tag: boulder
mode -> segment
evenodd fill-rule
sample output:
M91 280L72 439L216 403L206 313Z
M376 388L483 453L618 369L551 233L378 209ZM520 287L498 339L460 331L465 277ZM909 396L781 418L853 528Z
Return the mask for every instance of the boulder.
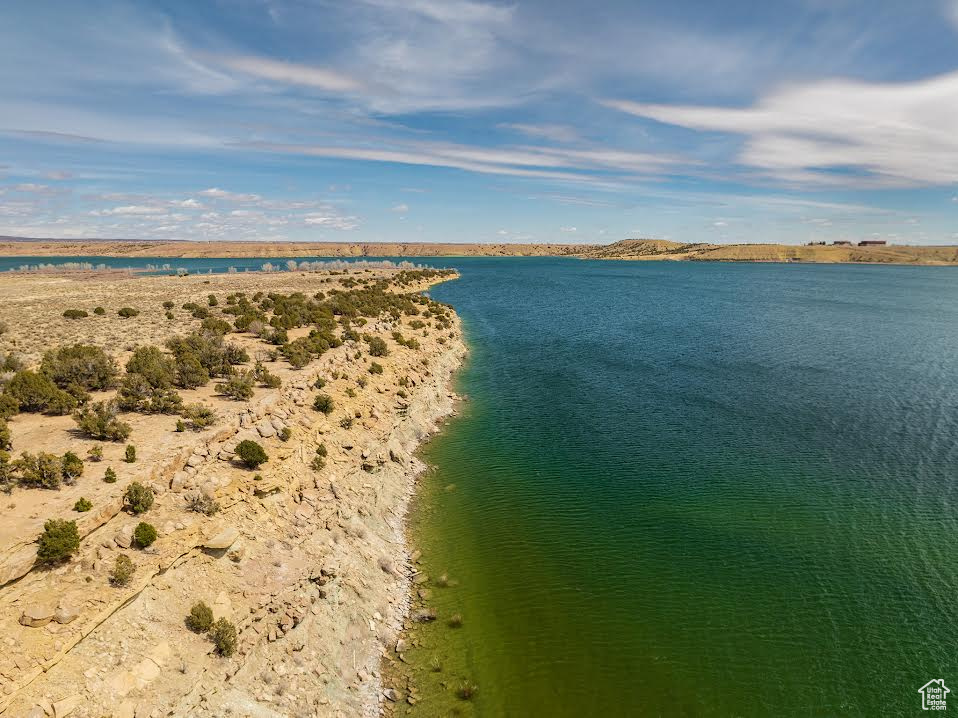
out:
M20 624L29 627L41 627L49 623L54 617L55 610L51 605L37 604L26 607L22 613L19 620Z
M79 615L79 611L76 606L61 599L54 613L53 620L60 624L68 624L75 620Z
M200 466L204 462L205 458L202 454L194 453L188 459L186 463L188 467L196 468Z
M255 426L260 436L264 438L269 438L276 435L277 431L269 421L264 419Z
M226 549L230 547L239 537L239 531L233 527L226 527L204 543L205 548L217 550Z
M127 525L117 531L114 536L114 542L122 548L129 548L132 542L133 526Z
M73 713L81 704L83 695L77 694L63 699L53 704L53 712L54 718L63 718Z

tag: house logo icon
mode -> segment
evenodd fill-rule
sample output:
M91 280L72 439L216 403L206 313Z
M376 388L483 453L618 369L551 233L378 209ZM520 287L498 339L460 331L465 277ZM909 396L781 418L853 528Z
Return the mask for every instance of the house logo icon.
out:
M946 702L947 694L951 692L945 685L942 678L931 680L917 690L922 694L922 710L927 710L944 711L946 708Z

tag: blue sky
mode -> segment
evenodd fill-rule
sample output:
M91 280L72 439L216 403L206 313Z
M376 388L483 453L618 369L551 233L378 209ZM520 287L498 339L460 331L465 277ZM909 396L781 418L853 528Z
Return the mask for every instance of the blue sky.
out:
M793 0L759 1L525 0L225 0L157 2L11 0L0 6L0 233L29 236L332 241L609 242L628 237L657 237L700 242L791 242L879 237L902 243L958 244L958 0Z

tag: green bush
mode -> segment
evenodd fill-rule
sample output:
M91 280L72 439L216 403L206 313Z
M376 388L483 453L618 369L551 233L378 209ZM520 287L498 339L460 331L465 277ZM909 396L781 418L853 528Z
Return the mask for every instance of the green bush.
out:
M316 410L326 415L331 414L335 408L335 404L331 396L321 393L315 397L313 407Z
M144 522L140 522L135 528L133 534L133 544L140 548L147 548L155 541L158 535L155 527L148 523Z
M91 510L93 505L88 499L82 497L76 501L74 505L73 510L77 512L87 512Z
M38 540L37 563L41 565L49 565L65 561L79 550L80 538L75 521L68 521L60 519L50 519L45 522L44 531Z
M75 453L67 451L63 456L61 461L62 473L65 482L72 485L79 476L83 475L84 465L81 459Z
M91 438L100 440L121 441L127 438L131 432L131 427L117 418L117 405L113 402L98 402L93 404L89 404L73 413L74 419L82 432Z
M172 301L167 300L162 303L162 307L167 311L171 310L175 307L175 303Z
M127 488L124 494L123 499L124 507L128 509L134 514L138 515L144 513L150 509L154 501L154 495L152 490L138 482L133 482Z
M118 372L115 361L98 346L75 344L46 352L41 363L40 371L49 377L60 388L71 392L71 387L79 387L86 391L100 391L114 386Z
M207 428L215 423L217 416L213 409L200 403L193 403L184 407L182 415L189 424L191 429L198 431Z
M21 486L50 489L59 489L63 478L63 463L62 458L50 453L41 452L36 455L27 452L23 452L20 459L14 461L11 468L18 476L18 480Z
M212 610L205 602L199 601L193 605L188 616L186 617L185 621L188 628L197 633L203 633L209 630L213 624L213 614Z
M104 476L104 482L109 483L116 483L118 478L116 473L111 467L107 467Z
M6 393L18 402L21 411L32 412L40 412L56 415L68 414L77 406L77 401L73 396L57 387L55 383L46 375L28 370L21 370L16 373L7 384Z
M317 471L321 471L325 466L326 462L324 456L317 455L313 457L310 465L313 470Z
M73 309L68 309L63 312L63 317L70 319L76 319L85 318L89 316L87 312L83 310Z
M206 317L201 324L201 330L208 333L222 336L230 332L232 327L227 321L214 317Z
M184 432L186 428L186 424L181 420L177 420L175 426L175 432L180 433Z
M215 646L217 653L223 657L227 657L231 656L235 653L237 645L237 632L235 626L225 618L220 618L211 625L210 632L210 636Z
M384 368L380 364L376 362L371 362L369 369L369 374L383 374Z
M133 373L125 376L118 391L116 401L119 408L125 411L156 414L171 414L179 412L182 407L182 398L171 385L153 387L143 375Z
M191 389L206 385L210 379L209 371L201 364L199 359L194 354L185 354L176 358L175 365L175 375L174 382L178 387L186 389Z
M136 463L136 450L134 445L128 444L125 449L124 461L127 463Z
M257 442L249 440L243 440L236 446L235 453L240 460L250 469L254 469L268 461L268 456L263 448Z
M285 427L278 433L278 437L281 441L286 442L291 438L292 432L289 427Z
M269 372L261 362L257 362L254 367L254 378L266 388L278 388L282 385L281 378Z
M0 450L5 451L12 449L12 435L6 420L0 418Z
M132 560L126 554L121 554L116 557L113 569L111 570L109 578L111 584L118 587L122 587L129 584L135 572L135 566Z
M210 307L214 307L218 305L218 301L215 295L213 294L209 294L208 297L208 304Z
M137 374L141 376L154 388L158 388L170 386L174 379L175 367L172 359L155 346L141 346L136 348L126 365L127 374Z
M369 347L369 355L376 357L383 357L388 355L388 348L384 340L378 336L366 335L364 338Z
M247 371L229 376L226 382L215 384L216 391L235 400L248 400L253 396L254 390L254 377L252 372Z
M118 315L123 318L130 318L138 316L139 312L138 310L130 307L124 307L118 310Z
M99 306L93 309L95 315L101 316L105 315L106 311L102 306Z
M102 461L103 457L103 450L102 445L97 444L89 448L87 453L88 459L91 461L97 462Z
M14 416L19 413L20 407L19 401L16 398L9 394L3 393L5 394L0 394L0 418L5 420Z

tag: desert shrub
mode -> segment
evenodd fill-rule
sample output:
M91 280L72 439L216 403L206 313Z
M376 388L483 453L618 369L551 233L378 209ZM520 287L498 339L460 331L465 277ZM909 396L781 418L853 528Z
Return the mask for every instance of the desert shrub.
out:
M166 319L171 320L175 319L175 315L171 311L167 311L165 314Z
M378 336L366 335L364 338L369 347L369 355L376 357L383 357L388 355L388 348L384 340Z
M73 415L79 429L89 437L100 440L120 441L127 438L131 432L131 427L117 418L117 405L113 402L97 402L78 409ZM100 456L102 459L102 448L100 448Z
M9 394L3 393L5 394L0 394L0 418L6 420L19 413L20 407L19 401L16 398Z
M209 630L213 624L213 614L212 610L205 602L199 601L193 605L188 616L185 620L187 627L191 630L198 633L203 633Z
M75 479L79 477L83 474L84 466L82 460L73 452L68 451L63 456L61 461L62 473L64 481L71 485L75 483Z
M155 541L158 536L157 530L150 524L145 522L141 522L134 528L133 535L133 544L140 548L147 548Z
M12 467L18 478L20 485L34 488L59 489L63 478L63 465L62 458L50 453L40 452L36 455L24 451L20 458L14 461Z
M73 510L77 512L87 512L91 510L93 505L88 499L82 497L76 501L74 505Z
M168 311L171 310L175 307L175 303L172 301L167 300L162 303L163 310L164 309Z
M108 389L114 385L118 372L115 361L98 346L75 344L46 352L42 359L40 371L49 377L60 388L75 394L70 387L78 387L85 391L96 391Z
M409 325L412 329L416 330L424 328L426 324L422 321L417 319L411 321Z
M208 304L210 307L214 307L218 305L218 301L215 295L213 294L209 294L208 297Z
M188 335L174 337L167 341L167 346L178 361L188 357L193 357L206 371L209 376L226 376L232 373L232 366L249 361L249 356L243 349L235 345L224 342L222 336L205 332L194 332Z
M315 455L312 459L310 465L313 470L317 471L321 471L325 466L326 462L324 457L319 455Z
M141 375L153 388L165 387L172 384L175 374L175 368L173 360L165 354L157 346L141 346L136 348L126 365L127 373Z
M278 433L278 437L281 441L286 442L290 439L292 435L292 431L289 427L285 427Z
M220 618L214 622L210 628L210 636L215 646L217 653L224 657L229 657L235 653L237 645L237 632L235 626L225 618Z
M331 414L335 408L335 404L331 396L321 393L314 398L313 408L318 411L326 415Z
M326 380L321 377L317 377L313 384L314 388L319 389L324 388L326 384Z
M254 375L257 381L267 388L279 388L282 384L280 377L277 376L269 372L261 362L257 362L254 367Z
M116 401L118 406L123 410L144 413L172 414L180 411L182 407L182 398L172 386L168 385L153 387L143 375L133 373L125 376L117 393Z
M50 519L44 523L44 531L38 540L37 563L41 565L50 565L68 560L79 549L80 539L75 521L68 521L60 519Z
M115 471L110 467L108 467L105 472L104 477L104 482L109 483L117 483L117 475Z
M99 306L93 309L94 313L94 314L98 316L102 316L105 315L106 311L104 307L100 306Z
M193 318L198 319L204 320L210 317L210 311L205 307L195 305L195 307L191 313Z
M315 454L324 457L326 457L328 454L327 448L323 442L316 447Z
M135 572L135 566L132 560L126 554L121 554L116 557L113 568L110 573L109 578L111 584L118 587L122 587L129 584Z
M215 423L217 416L213 409L200 403L194 403L188 405L183 408L182 416L189 424L191 429L198 431L207 428Z
M154 500L153 490L138 482L132 482L127 488L124 494L123 499L124 507L128 509L134 514L138 515L144 513L150 509Z
M12 435L6 421L0 418L0 451L6 451L12 449Z
M213 317L208 317L202 321L201 326L202 331L218 335L224 335L230 332L232 327L227 321Z
M129 307L124 307L118 310L118 315L123 318L130 318L138 316L139 310Z
M348 430L352 428L354 421L355 420L351 417L348 416L341 419L339 423L342 428Z
M68 309L63 312L63 317L70 319L79 319L88 317L89 315L86 311L82 310L74 309Z
M136 450L134 445L128 444L125 449L124 461L127 463L136 463Z
M87 453L88 460L96 462L102 461L103 457L103 449L102 445L97 444L91 447L90 447Z
M187 354L176 357L175 364L175 376L174 381L177 387L187 389L191 389L206 385L210 379L209 371L201 364L199 359L194 354Z
M351 387L347 387L345 390L346 395L351 398L355 398L356 394L355 390Z
M19 356L10 351L3 357L2 367L3 371L10 372L14 372L19 371L24 368L24 364Z
M383 366L376 362L371 362L369 369L369 374L383 374L384 371Z
M193 512L200 513L209 516L216 514L220 509L219 503L213 498L201 492L196 492L186 497L187 509Z
M7 384L6 393L18 402L21 411L34 412L41 412L49 414L60 415L69 413L76 407L77 401L73 396L59 388L47 375L27 370L21 370L16 373Z
M254 469L268 461L268 456L263 448L257 442L249 440L243 440L236 446L235 453L240 460L250 469Z
M216 384L215 388L217 392L236 400L248 400L253 396L254 388L254 377L252 372L248 371L229 376L225 382Z

